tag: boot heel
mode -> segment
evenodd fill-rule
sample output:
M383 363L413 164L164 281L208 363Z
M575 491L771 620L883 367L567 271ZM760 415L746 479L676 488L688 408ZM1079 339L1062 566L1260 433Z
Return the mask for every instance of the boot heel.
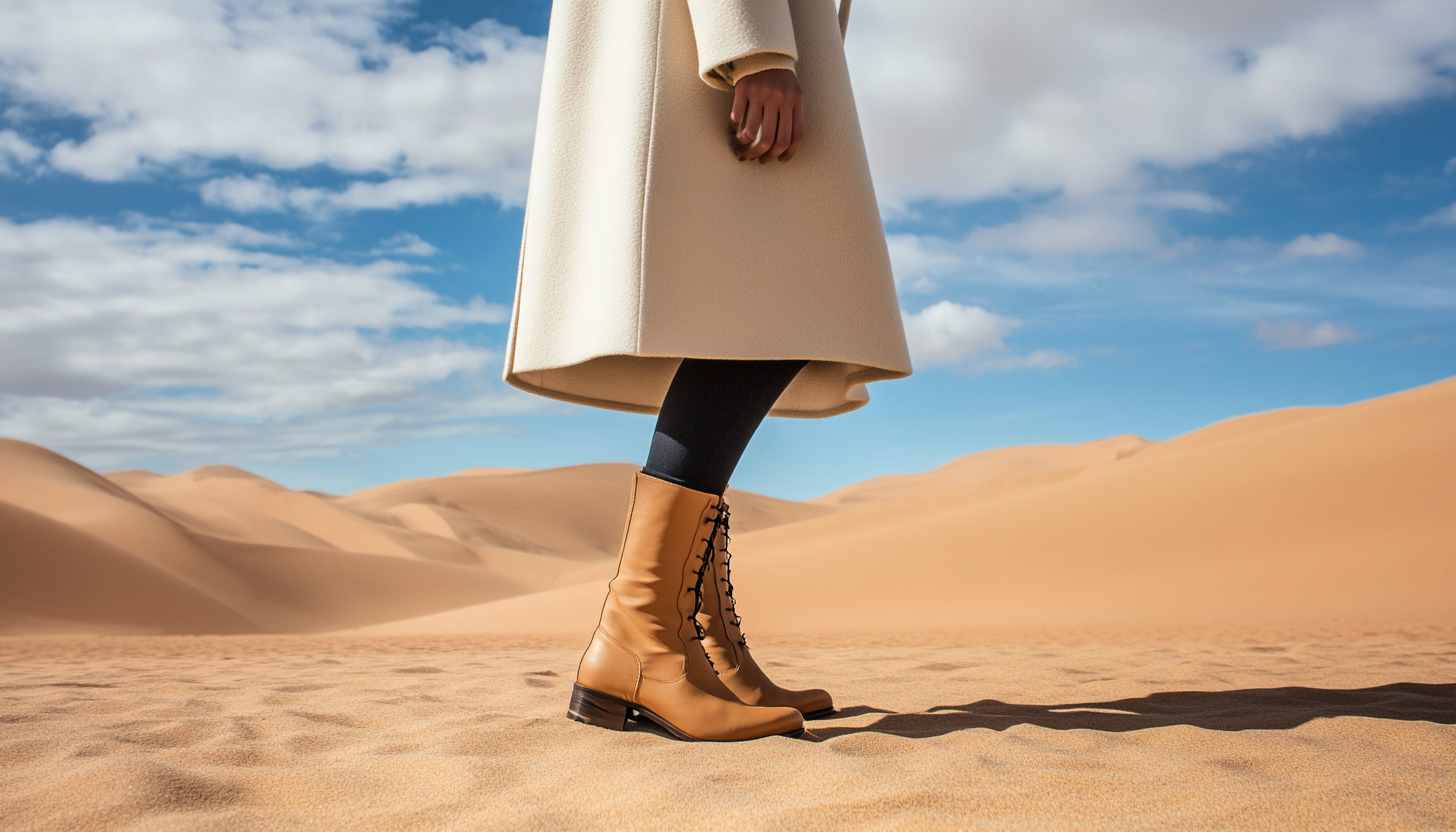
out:
M587 724L619 731L624 731L629 709L627 703L614 697L574 684L568 714L571 719Z

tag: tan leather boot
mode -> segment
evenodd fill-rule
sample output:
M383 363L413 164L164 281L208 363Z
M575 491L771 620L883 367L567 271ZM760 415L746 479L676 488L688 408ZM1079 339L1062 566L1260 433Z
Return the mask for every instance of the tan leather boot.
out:
M790 690L776 685L756 663L746 644L736 606L731 579L728 545L728 509L725 501L717 525L711 574L703 587L703 603L696 617L704 631L703 645L722 682L745 704L793 707L809 719L827 716L835 711L831 695L822 689Z
M580 664L568 712L571 719L622 731L628 718L647 718L681 739L725 741L753 739L773 735L803 733L803 716L791 707L758 707L741 703L716 675L703 650L694 615L701 602L701 586L710 561L719 497L678 486L640 473L636 477L617 574L610 583L598 626Z

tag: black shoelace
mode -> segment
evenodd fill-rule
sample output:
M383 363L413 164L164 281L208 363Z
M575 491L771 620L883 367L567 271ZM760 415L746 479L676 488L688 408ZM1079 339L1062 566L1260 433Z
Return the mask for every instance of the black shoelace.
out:
M738 646L746 648L746 638L741 629L742 620L736 610L736 601L731 580L730 523L730 512L726 501L721 501L715 506L716 514L712 519L704 521L712 526L707 537L700 539L705 545L696 574L696 581L688 591L694 592L694 605L691 617L695 632L693 639L700 642L705 641L705 631L698 619L704 602L703 587L707 571L715 561L718 549L717 540L721 534L723 542L722 547L725 576L722 581L728 601L726 612L731 617L732 625L739 629ZM717 671L709 655L709 664Z
M714 556L718 534L722 530L726 538L727 512L726 504L720 501L715 507L717 513L715 517L704 522L712 525L707 537L699 539L705 544L702 554L699 556L700 564L696 572L696 580L690 590L694 595L694 606L690 618L696 631L692 639L701 642L705 640L705 631L698 619L704 602L703 587L707 572L714 561ZM709 664L713 665L712 658L708 656Z
M740 647L746 647L746 638L741 629L742 620L736 610L736 600L734 596L734 590L731 580L731 559L732 555L729 547L731 540L729 532L729 521L730 513L726 503L720 507L719 519L714 525L719 525L723 541L722 548L725 576L722 581L728 602L727 613L731 618L733 626L740 629L740 636L737 643Z

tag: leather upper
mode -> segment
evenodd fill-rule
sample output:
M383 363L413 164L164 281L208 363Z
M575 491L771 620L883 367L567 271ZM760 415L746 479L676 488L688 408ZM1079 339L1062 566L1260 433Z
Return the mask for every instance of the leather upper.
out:
M706 557L719 497L681 487L640 473L634 481L633 496L617 574L610 583L599 624L579 667L577 683L642 706L689 735L704 740L740 740L791 732L803 727L800 712L789 707L760 707L743 704L718 677L698 641L693 621L698 573Z

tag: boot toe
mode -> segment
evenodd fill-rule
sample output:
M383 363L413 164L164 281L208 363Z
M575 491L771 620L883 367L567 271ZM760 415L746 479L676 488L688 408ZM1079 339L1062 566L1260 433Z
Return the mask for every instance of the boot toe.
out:
M834 711L834 705L831 695L826 691L819 689L810 689L812 690L793 691L790 704L806 717L810 715L826 715Z
M772 708L775 714L765 727L764 736L802 733L804 727L804 720L801 712L792 708Z
M801 713L795 709L784 707L750 706L741 706L725 711L722 719L715 721L712 725L701 727L692 734L692 738L701 740L732 741L754 740L779 735L797 735L803 731L804 723Z

